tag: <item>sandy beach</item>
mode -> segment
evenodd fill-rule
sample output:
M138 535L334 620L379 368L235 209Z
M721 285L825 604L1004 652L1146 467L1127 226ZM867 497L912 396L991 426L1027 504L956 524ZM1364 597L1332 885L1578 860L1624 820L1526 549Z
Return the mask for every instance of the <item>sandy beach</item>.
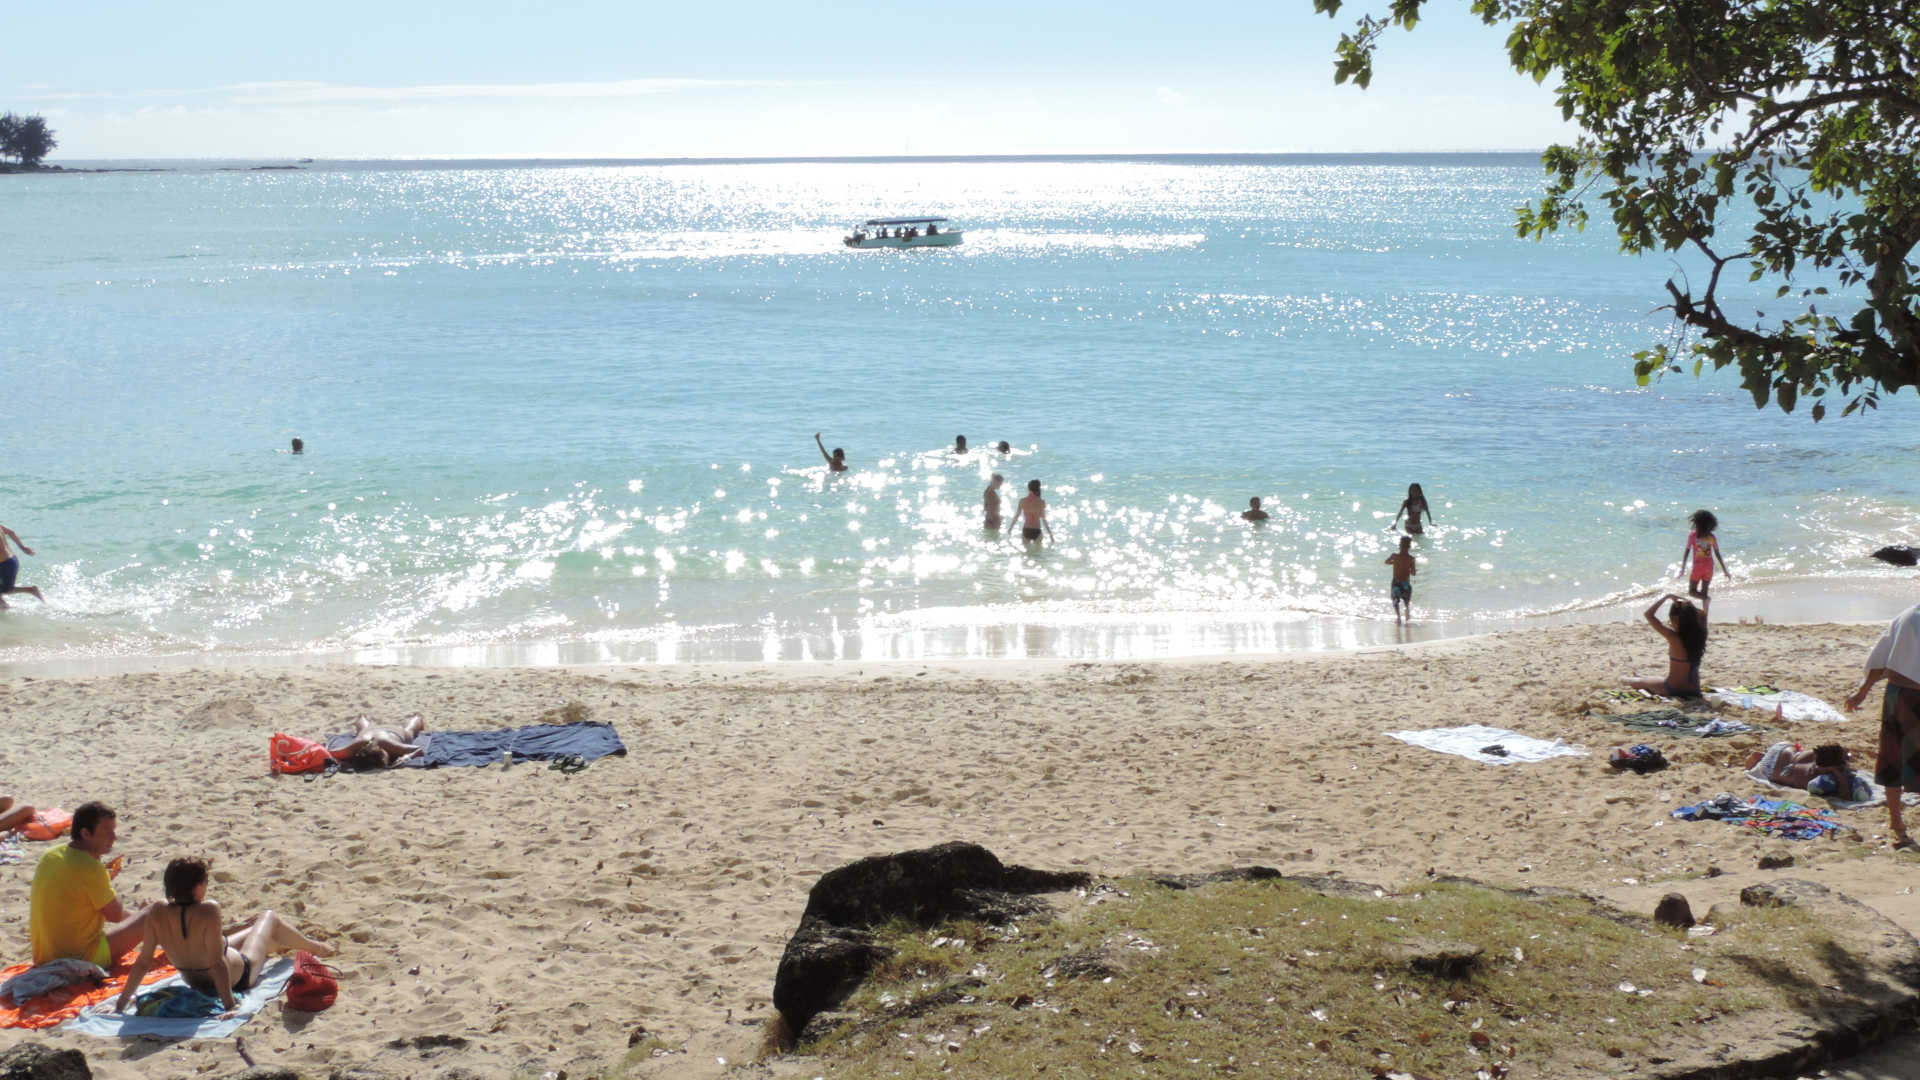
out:
M1402 887L1434 873L1588 889L1643 909L1677 887L1700 909L1773 872L1754 869L1763 849L1789 847L1801 873L1866 902L1909 929L1920 927L1912 871L1885 843L1884 809L1841 814L1859 839L1785 843L1719 824L1674 821L1671 809L1721 792L1758 793L1737 763L1772 738L1653 739L1606 721L1602 714L1637 708L1603 695L1624 672L1660 673L1662 643L1635 618L1353 652L1139 663L1003 662L548 669L328 666L180 669L90 677L10 677L0 683L3 789L33 804L71 807L95 797L118 809L123 900L156 901L163 864L180 853L214 859L213 895L232 915L271 907L340 949L340 1001L311 1018L272 1006L240 1032L253 1058L314 1073L351 1064L425 1076L455 1065L487 1077L565 1067L576 1078L622 1055L636 1027L693 1050L675 1064L692 1076L755 1043L782 947L820 873L861 856L954 840L976 840L1010 863L1113 874L1260 864ZM618 729L629 751L571 775L534 764L299 778L268 775L268 735L343 732L357 713L396 723L416 710L436 729L482 729L540 722L574 701ZM1768 683L1839 703L1879 625L1730 625L1716 628L1703 670L1712 685ZM232 1040L166 1045L4 1030L0 1047L31 1038L81 1049L106 1080L232 1073L243 1066ZM1475 723L1585 746L1590 755L1495 767L1406 745L1384 732ZM0 933L9 963L26 958L29 861L0 868ZM1786 738L1842 742L1870 769L1877 720L1863 711L1842 725L1788 724ZM1643 778L1609 769L1607 748L1645 740L1662 746L1674 767ZM455 1035L463 1046L388 1048L390 1039ZM1681 881L1714 865L1724 877Z

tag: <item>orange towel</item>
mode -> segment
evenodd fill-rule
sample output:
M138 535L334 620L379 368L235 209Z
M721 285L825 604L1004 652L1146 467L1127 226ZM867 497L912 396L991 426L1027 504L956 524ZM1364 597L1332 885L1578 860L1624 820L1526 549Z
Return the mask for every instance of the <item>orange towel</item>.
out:
M0 1027L39 1029L55 1026L77 1015L89 1005L113 999L124 989L127 977L139 953L137 947L123 954L110 970L108 980L98 988L86 983L75 984L37 996L16 1009L11 1003L11 998L0 999ZM164 953L157 953L155 966L143 981L143 985L150 985L176 973L176 969L164 960ZM0 971L0 983L28 970L31 964L17 964Z

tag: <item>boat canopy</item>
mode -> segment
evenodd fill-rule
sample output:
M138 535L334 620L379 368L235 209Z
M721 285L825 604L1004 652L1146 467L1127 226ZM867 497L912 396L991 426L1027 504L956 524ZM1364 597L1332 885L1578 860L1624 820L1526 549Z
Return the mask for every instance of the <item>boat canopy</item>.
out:
M936 218L908 218L886 219L872 219L865 222L866 226L884 226L930 224L945 222L949 219L942 217Z

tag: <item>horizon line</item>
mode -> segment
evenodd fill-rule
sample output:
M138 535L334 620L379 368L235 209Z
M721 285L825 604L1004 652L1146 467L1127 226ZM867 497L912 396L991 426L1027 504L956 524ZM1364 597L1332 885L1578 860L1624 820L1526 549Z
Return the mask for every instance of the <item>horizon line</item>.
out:
M422 164L435 165L489 163L584 165L759 164L1012 163L1072 162L1077 163L1208 160L1347 159L1540 156L1546 148L1502 149L1323 151L1230 151L1056 152L993 154L803 155L715 155L579 156L550 154L424 155L401 157L296 157L284 155L78 157L65 160L69 163L167 162L196 163L264 162L309 165ZM48 167L62 165L55 160Z

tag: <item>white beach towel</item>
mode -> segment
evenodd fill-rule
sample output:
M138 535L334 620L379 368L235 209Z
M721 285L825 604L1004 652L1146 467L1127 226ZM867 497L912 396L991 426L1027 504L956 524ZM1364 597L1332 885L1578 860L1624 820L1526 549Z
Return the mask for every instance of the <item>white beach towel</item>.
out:
M294 964L292 957L281 957L268 962L252 987L237 998L238 1014L233 1019L149 1017L111 1011L115 998L95 1004L60 1026L60 1030L114 1038L148 1035L164 1038L222 1038L230 1036L283 991L290 979ZM185 984L178 974L142 988L142 993L168 986Z
M1509 730L1477 725L1452 728L1387 732L1389 736L1417 746L1490 764L1508 764L1539 761L1558 756L1585 756L1588 752L1585 748L1560 742L1535 739ZM1482 749L1497 744L1506 751L1505 756L1482 753Z
M1920 682L1920 605L1915 605L1894 618L1887 629L1873 647L1865 664L1866 669L1883 668L1897 673L1908 680Z
M1745 690L1713 687L1704 695L1707 700L1720 704L1778 714L1783 720L1831 723L1844 723L1847 717L1825 701L1797 691L1779 691L1772 693L1758 693Z

